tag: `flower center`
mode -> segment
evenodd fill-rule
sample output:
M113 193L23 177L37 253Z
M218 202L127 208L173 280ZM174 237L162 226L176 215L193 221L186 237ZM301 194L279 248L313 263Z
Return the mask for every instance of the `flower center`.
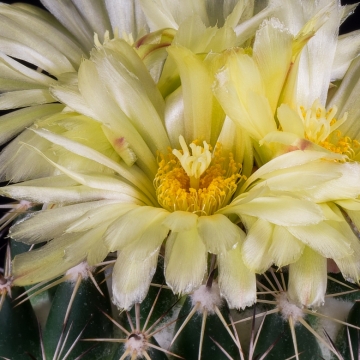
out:
M181 135L179 139L182 150L170 150L168 154L160 154L159 167L154 182L159 203L162 207L170 211L175 211L179 210L193 212L199 215L210 215L229 202L231 197L235 191L240 177L239 172L242 166L234 161L232 153L229 153L227 158L222 156L221 144L217 143L212 154L211 151L211 146L204 141L202 146L196 145L194 142L190 144L191 154L183 137Z
M333 152L349 156L351 159L355 153L354 149L360 146L359 142L343 135L337 128L347 120L348 113L345 113L341 119L336 119L335 116L337 112L337 107L335 106L327 110L320 104L319 100L315 100L311 108L306 110L304 107L300 106L299 110L299 114L304 124L305 132L305 137L312 142L317 144Z

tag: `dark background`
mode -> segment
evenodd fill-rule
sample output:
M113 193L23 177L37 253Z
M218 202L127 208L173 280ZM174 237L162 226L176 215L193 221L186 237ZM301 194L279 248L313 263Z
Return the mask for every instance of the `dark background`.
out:
M346 22L342 25L340 29L340 33L345 33L358 29L360 29L360 5L359 5L354 14L347 19ZM1 1L6 3L23 2L31 4L42 7L41 2L38 0L33 1L29 0L18 1L10 0L4 0L6 1ZM344 0L346 1L341 1L342 5L349 4L353 4L357 2L359 0ZM284 0L287 1L296 1L294 0ZM198 0L193 0L196 1Z

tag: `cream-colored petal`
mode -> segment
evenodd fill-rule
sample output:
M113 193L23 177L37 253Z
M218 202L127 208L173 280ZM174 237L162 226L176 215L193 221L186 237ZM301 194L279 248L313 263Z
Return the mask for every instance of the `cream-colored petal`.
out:
M237 247L221 254L218 256L219 276L219 283L221 295L226 299L230 308L243 309L246 307L251 305L256 302L256 278L255 273L248 269L243 263L240 243Z
M195 227L199 218L198 215L189 212L181 211L176 211L172 213L164 220L162 224L167 227L174 232L179 232L189 230Z
M39 105L28 108L18 110L2 116L0 119L0 143L2 144L6 142L16 135L21 131L34 123L34 121L40 118L54 114L63 110L64 106L61 104L50 104L46 105Z
M124 41L118 43L118 48L121 48L121 53L109 51L104 56L100 52L94 59L102 82L104 83L108 93L115 101L118 106L126 115L152 151L155 156L157 151L166 152L170 144L165 130L163 117L164 105L164 101L145 66L132 47ZM121 91L126 88L128 91ZM129 140L130 145L133 145Z
M214 87L214 92L225 112L230 118L247 131L249 132L250 136L257 140L261 139L269 132L276 130L276 125L268 101L265 96L265 88L258 67L252 58L246 54L233 52L226 53L227 58L225 66L216 74L217 81Z
M151 202L139 191L135 188L125 182L114 176L100 174L98 173L82 173L70 170L58 164L51 160L40 151L34 147L29 145L24 145L29 147L34 151L40 154L44 158L51 164L62 172L82 185L87 186L94 189L107 190L116 192L133 197L144 204L151 205Z
M103 261L109 252L109 250L105 244L104 245L103 236L110 222L111 221L104 221L101 225L92 229L88 231L83 232L79 238L73 243L67 246L64 251L64 262L71 262L77 259L83 258L87 259L89 253L91 253L89 265L94 265Z
M322 256L310 248L306 246L301 257L297 262L290 264L289 269L288 295L290 299L305 306L319 306L323 304L327 283L327 260Z
M23 90L10 92L0 95L0 109L3 110L14 109L22 107L33 106L43 104L57 102L50 94L48 90L44 89L33 89L31 90Z
M143 235L147 228L154 220L159 215L163 213L167 214L167 211L163 209L145 206L140 206L129 211L113 222L109 227L105 235L105 242L111 251L119 250L136 240Z
M224 253L236 246L239 241L244 239L245 235L243 231L236 225L231 222L226 216L220 214L216 214L211 216L203 216L199 217L198 222L198 230L199 234L203 241L207 249L210 253L217 254Z
M33 213L11 227L9 232L9 236L14 239L30 244L43 242L55 237L57 237L64 233L67 227L86 212L92 209L105 206L109 203L109 200L104 200L102 201L88 202L51 209L46 210L39 212Z
M343 78L350 65L352 60L358 56L360 52L360 30L356 30L339 36L336 46L336 51L333 64L332 63L331 79L332 81L337 80Z
M157 169L157 165L155 155L149 148L149 146L124 112L109 94L104 81L100 76L96 65L90 61L83 61L79 71L79 87L82 97L80 97L85 104L85 106L79 109L81 113L88 114L87 107L94 113L90 116L104 124L113 133L114 139L108 141L125 139L130 145L137 157L137 164L151 177L155 176ZM78 99L68 95L65 100L67 105L76 109L78 105ZM114 79L109 80L113 83ZM64 95L67 95L65 90ZM130 103L134 105L133 101Z
M170 215L165 212L161 212L153 217L152 221L140 237L131 243L126 246L122 251L125 254L131 259L134 258L135 260L139 258L147 258L157 252L169 233L169 229L161 224L166 216Z
M265 20L259 30L257 31L253 48L253 57L258 66L260 72L265 85L265 94L268 99L273 114L274 114L277 106L279 97L291 63L292 57L292 35L277 18L272 18L269 20Z
M293 226L287 228L291 234L319 253L324 257L329 258L342 258L350 255L353 253L350 242L342 233L337 230L332 221L323 221L315 225L293 227Z
M93 46L93 31L85 21L80 14L73 3L69 3L65 4L61 2L55 2L48 0L43 0L43 4L59 21L66 28L72 33L83 47L89 51Z
M286 196L259 197L249 202L238 205L228 206L220 212L227 214L236 213L239 217L243 214L258 217L281 226L291 226L316 224L323 220L324 216L319 206L311 201L303 200Z
M300 241L291 234L289 232L285 227L278 226L274 226L271 243L269 250L268 250L270 255L274 262L278 267L282 267L293 263L298 260L302 253L305 246L305 244Z
M151 256L145 259L141 258L136 259L130 258L125 254L119 252L117 260L113 269L113 281L112 283L113 299L114 304L120 308L128 310L136 303L141 303L147 294L150 284L152 278L155 273L158 255L158 251Z
M12 264L13 268L14 284L18 286L22 286L37 283L45 280L49 280L65 273L67 270L85 260L85 255L81 258L73 258L68 260L64 260L64 252L67 247L75 242L82 234L66 234L52 241L39 249L17 255L14 259Z
M0 189L0 194L16 199L23 200L27 200L34 203L54 203L67 204L91 201L106 199L111 200L118 200L126 202L132 202L133 198L117 192L95 189L80 185L63 187L39 186L23 186L24 182L19 185L13 185L4 187Z
M331 154L325 153L318 151L314 151L305 150L301 151L294 151L284 154L273 159L266 164L261 167L251 175L242 187L242 191L249 187L251 183L263 177L264 175L280 169L290 169L303 164L309 163L313 161L318 160L322 158L327 159L332 159Z
M126 34L132 34L135 41L143 32L148 31L145 17L138 0L135 0L131 2L126 2L115 0L105 0L105 4L112 27L114 30L118 30L119 35Z
M282 104L277 110L277 115L278 119L283 131L286 132L292 133L298 136L303 138L304 136L304 126L303 122L300 117L296 111L292 109L286 104Z
M69 233L74 232L79 232L86 231L90 229L101 225L105 221L113 221L129 211L133 209L138 207L138 205L131 203L126 203L112 202L108 201L103 201L103 205L99 207L94 208L84 212L74 221L67 227L65 231Z
M249 230L246 238L242 247L243 260L248 269L254 272L261 273L265 272L273 263L273 259L269 251L271 245L271 241L273 233L274 225L262 219L258 219L255 223Z
M189 50L183 47L168 47L169 54L176 63L180 74L184 103L184 110L185 132L185 141L190 142L196 139L204 140L210 142L211 128L210 123L212 115L212 108L213 96L211 87L212 81L208 70L205 65L205 63Z
M207 268L207 256L206 247L199 236L196 226L188 230L175 233L171 233L166 243L165 262L165 275L166 281L174 293L178 293L182 294L191 292L201 285Z
M149 179L136 167L128 167L120 163L113 160L90 147L62 136L43 129L33 129L34 132L40 136L54 143L64 147L66 149L76 154L95 161L114 170L115 171L144 192L150 198L154 198L154 194L149 193Z
M19 56L10 55L30 62L38 66L57 76L61 73L72 71L77 68L80 63L83 52L80 45L68 31L64 31L64 27L54 19L53 15L42 9L26 4L14 4L9 6L2 3L0 7L0 13L7 18L8 28L7 37L13 41L17 41L22 44L30 47L37 55L37 60L40 56L47 66L27 58L29 54L29 49ZM51 36L44 36L44 34L51 34ZM3 28L1 33L4 34ZM49 68L49 64L53 65Z

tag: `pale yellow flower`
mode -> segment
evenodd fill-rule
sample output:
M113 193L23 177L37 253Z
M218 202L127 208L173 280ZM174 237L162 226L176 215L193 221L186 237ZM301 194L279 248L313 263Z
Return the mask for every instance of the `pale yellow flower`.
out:
M326 258L334 259L345 277L358 282L360 275L360 249L358 240L347 220L348 215L358 227L359 163L348 160L356 160L359 152L358 107L353 99L358 98L358 86L349 83L359 65L357 59L345 76L340 88L326 106L326 97L331 81L343 76L355 52L345 55L343 63L334 61L337 43L342 41L336 33L343 18L347 16L349 9L341 7L334 1L325 1L320 4L293 2L284 8L285 17L279 11L279 18L264 22L256 35L252 55L241 49L227 53L227 63L218 74L214 90L227 115L241 127L247 130L253 139L257 164L260 168L246 182L239 192L268 191L275 196L291 195L300 199L306 199L321 207L325 220L315 225L297 226L267 220L261 215L248 219L239 213L237 198L224 210L226 214L237 213L246 225L248 232L243 247L243 260L251 270L262 273L273 263L280 267L290 265L289 294L292 299L306 306L318 305L323 302L326 288Z

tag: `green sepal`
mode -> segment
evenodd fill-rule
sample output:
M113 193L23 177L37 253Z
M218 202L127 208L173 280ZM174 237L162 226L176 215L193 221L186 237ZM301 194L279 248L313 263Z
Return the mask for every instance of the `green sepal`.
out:
M230 355L232 359L239 359L239 350L221 321L217 315L208 313L206 321L205 329L202 348L202 354L201 359L206 360L210 359L223 360L229 359L214 341L215 341ZM196 312L178 336L170 350L174 353L188 360L197 360L198 358L200 338L203 316L201 312ZM175 335L194 306L189 295L185 301L181 309L175 326L174 335ZM230 322L227 312L228 312L227 308L223 305L221 312L226 322Z
M16 305L13 300L22 294L26 290L22 287L14 287L11 289L12 293L12 298L6 296L0 312L0 356L10 359L23 360L30 360L30 355L39 360L41 356L39 329L36 317L30 302L27 301L17 307L13 307Z
M275 313L266 316L255 349L255 356L260 357L267 352L271 345L276 344L267 355L265 360L284 360L295 355L294 345L288 320L285 320L282 315ZM299 359L308 360L316 360L321 359L322 353L317 341L313 334L310 333L300 322L295 324L295 331L299 355Z
M112 324L101 311L101 310L111 316L111 304L106 282L101 283L100 288L104 295L103 297L96 288L90 279L82 280L76 294L65 330L66 335L71 325L72 326L62 354L64 356L80 333L85 327L85 329L80 339L105 338L112 338L113 332ZM63 282L58 287L55 294L45 328L44 333L44 345L47 358L52 359L60 337L67 308L74 289L74 284L70 282ZM74 359L82 354L94 345L97 345L86 354L86 359L91 360L110 359L112 355L114 347L112 343L102 342L89 342L80 340L75 346L68 358L69 360ZM94 277L99 285L104 279L104 275L102 271Z

